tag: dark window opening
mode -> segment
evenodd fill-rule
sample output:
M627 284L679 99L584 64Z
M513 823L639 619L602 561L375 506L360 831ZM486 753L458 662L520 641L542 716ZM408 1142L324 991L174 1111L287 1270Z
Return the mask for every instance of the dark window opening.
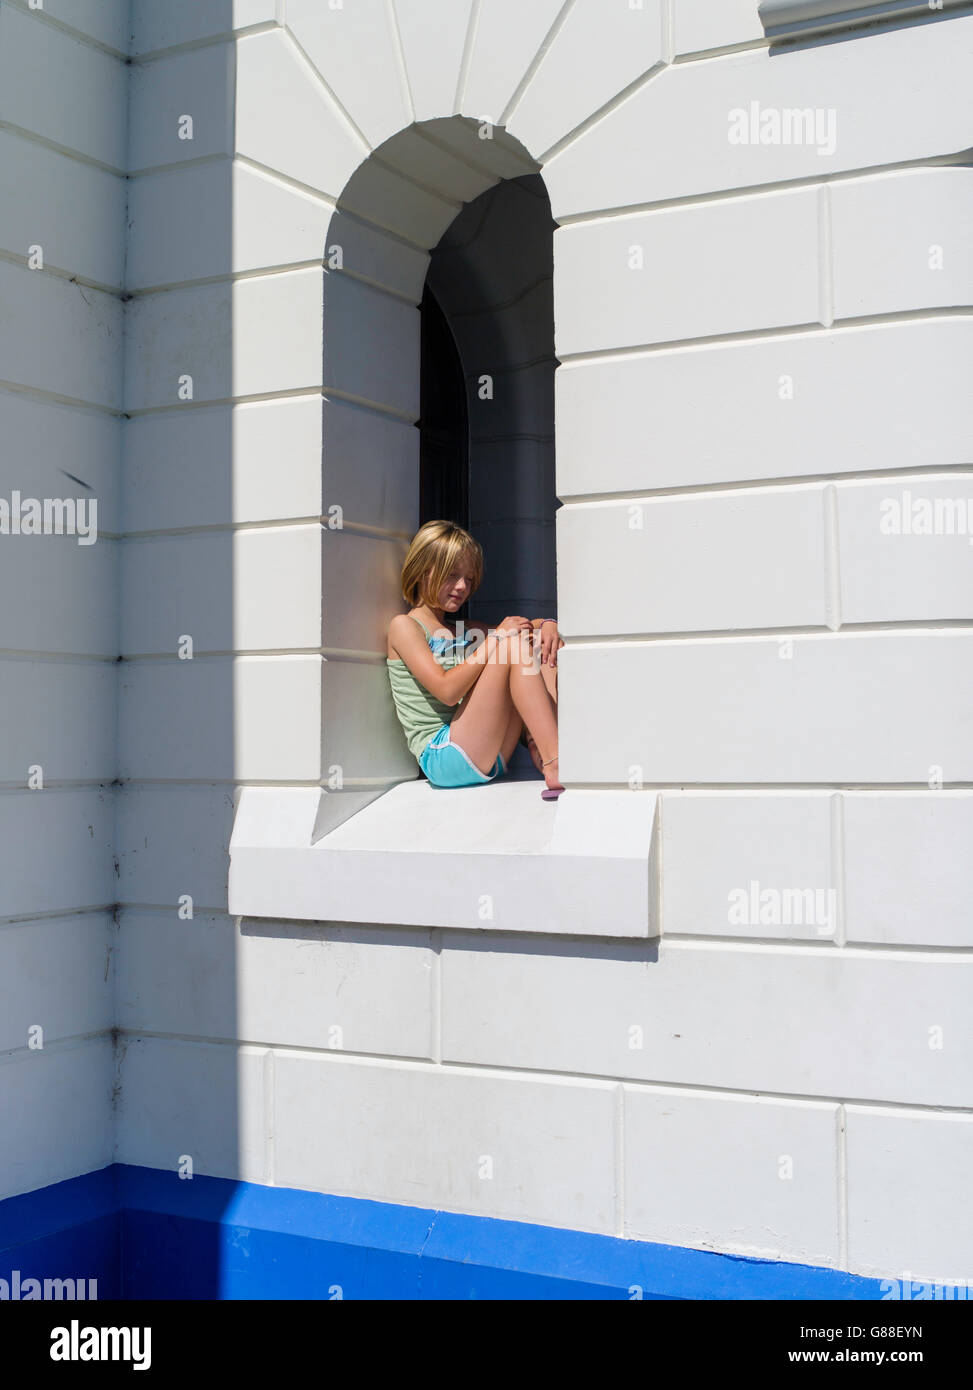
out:
M465 377L458 350L445 315L427 282L421 304L420 463L419 524L438 518L451 521L469 530L469 435Z

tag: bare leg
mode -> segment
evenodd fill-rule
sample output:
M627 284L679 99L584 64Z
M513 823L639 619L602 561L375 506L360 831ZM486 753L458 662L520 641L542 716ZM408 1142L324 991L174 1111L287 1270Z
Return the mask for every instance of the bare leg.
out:
M557 739L556 706L549 695L546 681L537 679L537 668L527 639L509 638L499 643L495 660L488 662L451 725L451 737L481 771L487 774L492 771L498 751L513 750L519 735L518 719L526 724L535 740L543 762L551 762L543 771L549 787L560 787L556 772Z
M543 680L550 696L555 706L557 705L557 667L552 667L544 663L540 669Z
M557 709L548 692L546 682L537 680L537 673L530 662L514 664L511 668L510 679L510 692L513 702L533 737L541 757L545 779L549 787L558 789L561 785L557 773L558 736L557 731Z
M503 758L504 766L509 769L510 761L519 742L525 727L522 718L512 706L508 726L501 745L500 753Z
M494 658L489 660L451 723L451 740L459 745L478 769L488 775L494 767L497 755L509 737L512 720L520 717L513 704L509 688L511 664L519 655L519 646L511 639L504 639L498 643Z

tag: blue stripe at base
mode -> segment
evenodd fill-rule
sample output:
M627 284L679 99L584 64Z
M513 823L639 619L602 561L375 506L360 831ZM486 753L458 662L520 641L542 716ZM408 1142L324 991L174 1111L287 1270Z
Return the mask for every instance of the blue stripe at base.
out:
M882 1281L826 1268L721 1254L542 1226L205 1177L182 1179L175 1172L114 1164L109 1168L0 1202L0 1280L19 1269L21 1278L96 1278L99 1299L318 1299L471 1300L510 1299L875 1300L884 1294Z

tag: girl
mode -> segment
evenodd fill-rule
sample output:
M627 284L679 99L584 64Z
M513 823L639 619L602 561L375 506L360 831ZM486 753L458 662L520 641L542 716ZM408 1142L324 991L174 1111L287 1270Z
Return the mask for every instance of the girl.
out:
M514 749L522 737L546 783L542 798L555 801L564 789L558 778L556 652L563 644L554 621L510 616L493 632L481 624L467 624L466 636L458 636L450 618L480 585L483 566L482 548L470 534L452 522L428 521L414 537L402 568L401 590L411 612L393 617L388 629L387 668L395 706L410 748L431 784L442 787L480 785L505 774Z

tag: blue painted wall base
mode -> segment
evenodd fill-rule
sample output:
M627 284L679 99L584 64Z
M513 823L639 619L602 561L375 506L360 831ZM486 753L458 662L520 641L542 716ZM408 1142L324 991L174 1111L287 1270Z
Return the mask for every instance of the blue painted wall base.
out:
M0 1295L16 1298L26 1279L96 1279L98 1299L387 1299L404 1300L665 1299L868 1300L882 1298L881 1281L823 1268L713 1253L540 1226L204 1177L182 1180L174 1172L122 1165L113 1166L0 1203Z

